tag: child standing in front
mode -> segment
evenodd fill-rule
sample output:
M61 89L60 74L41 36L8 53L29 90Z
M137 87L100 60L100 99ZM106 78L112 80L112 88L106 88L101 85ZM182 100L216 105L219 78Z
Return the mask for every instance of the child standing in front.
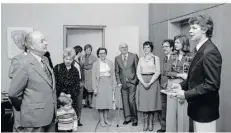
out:
M69 94L61 93L59 98L58 99L58 100L60 107L57 112L58 122L58 131L61 132L74 132L72 131L76 132L77 130L78 125L76 112L75 111L72 106L72 99L70 98L71 96Z

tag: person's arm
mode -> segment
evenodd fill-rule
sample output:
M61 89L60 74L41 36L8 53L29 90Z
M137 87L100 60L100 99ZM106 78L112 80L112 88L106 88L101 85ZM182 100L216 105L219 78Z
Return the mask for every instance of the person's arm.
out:
M117 58L115 58L115 74L116 80L118 84L122 84L121 83L119 75L119 66L117 60Z
M161 76L161 83L160 81L162 88L166 88L168 83L168 78L166 74L167 74L167 72L171 71L172 60L170 58L168 61L166 56L163 62L165 62L163 64Z
M150 86L154 81L156 81L157 80L160 74L160 64L159 57L157 56L155 56L155 64L156 70L155 68L155 73L152 77L149 83Z
M60 66L62 65L58 64L54 67L54 71L56 86L56 93L58 98L59 96L60 95L62 86L60 76L59 77L60 73L60 68L61 70Z
M11 63L11 65L9 69L9 75L8 73L9 78L13 79L12 78L14 77L12 76L16 74L17 70L20 66L19 60L16 58L12 58Z
M177 74L177 72L173 72L171 68L171 71L167 72L166 71L166 76L170 78L175 77L177 77L178 72Z
M187 101L191 101L198 98L198 97L202 97L208 94L216 93L219 90L220 86L220 80L221 70L222 60L221 56L218 52L214 51L213 51L209 53L205 55L204 54L203 61L203 68L204 74L203 72L204 81L203 83L187 91L185 91L185 97Z
M73 85L74 87L77 91L78 94L80 91L80 84L81 80L80 82L80 77L78 69L73 65L74 70L73 75L73 82L74 80ZM77 95L75 93L77 92L73 91L74 95ZM73 90L74 90L74 89L73 88Z
M175 61L177 60L176 57L177 59L176 55L171 55L169 60L171 61L168 61L172 64L170 64L168 70L165 74L165 76L169 77L167 78L172 78L177 77L177 75L178 73L173 71L173 68L172 67L174 62L177 63Z
M113 86L114 92L117 86L116 78L115 75L115 71L113 70L115 70L113 62L111 62L111 71L113 83Z
M183 90L187 90L188 88L188 79L183 80L180 84L182 89Z
M22 65L19 65L17 69L18 69L16 74L13 77L11 81L9 91L8 89L8 94L12 104L15 108L16 110L20 111L22 101L23 97L23 91L26 89L28 80L29 78L27 73L26 66Z
M136 55L135 53L135 67L137 68L139 60L137 53Z
M141 72L141 60L142 60L141 58L138 62L137 69L137 73L136 71L137 77L142 84L144 84L145 83L142 77Z
M139 60L138 56L139 55L135 54L135 68L137 68ZM137 77L136 76L135 80L136 86L139 82L139 81ZM135 72L136 72L136 71L135 70Z
M98 89L97 86L97 81L96 72L97 72L96 68L97 70L96 65L96 61L93 65L92 70L92 87L95 93L96 91L96 94L98 90L96 89Z
M84 70L83 66L84 67L82 63L80 63L81 76L81 82L84 86L85 79Z

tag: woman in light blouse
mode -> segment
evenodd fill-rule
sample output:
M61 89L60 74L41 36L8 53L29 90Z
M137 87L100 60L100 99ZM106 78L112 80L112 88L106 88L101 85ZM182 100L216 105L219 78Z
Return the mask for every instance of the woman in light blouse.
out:
M107 59L106 60L107 50L104 48L99 48L97 51L97 55L99 59L93 64L92 73L92 87L94 91L94 97L95 101L94 106L97 110L98 109L100 117L100 124L103 128L104 127L108 125L110 126L111 124L108 119L108 115L109 109L113 109L113 91L115 91L116 84L114 68L113 62Z
M154 47L152 42L147 41L143 43L144 56L140 58L137 68L137 76L140 82L138 85L138 110L142 112L144 117L143 130L146 131L148 130L151 131L153 130L153 124L154 124L153 120L154 112L160 110L161 110L161 106L160 87L158 78L160 74L160 64L159 57L154 55L152 52L153 52Z

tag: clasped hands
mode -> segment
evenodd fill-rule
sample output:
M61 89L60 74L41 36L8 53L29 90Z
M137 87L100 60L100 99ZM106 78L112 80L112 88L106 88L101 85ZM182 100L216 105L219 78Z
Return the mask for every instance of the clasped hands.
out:
M142 83L142 84L146 90L150 89L148 88L153 84L149 82L150 83Z
M174 97L176 97L181 99L185 99L184 89L183 91L180 84L173 84L170 88L172 91L173 93L169 96Z
M94 95L97 95L98 93L98 88L94 89ZM118 88L122 87L122 84L118 84L117 87L120 87ZM116 90L116 87L113 87L113 92L117 91Z

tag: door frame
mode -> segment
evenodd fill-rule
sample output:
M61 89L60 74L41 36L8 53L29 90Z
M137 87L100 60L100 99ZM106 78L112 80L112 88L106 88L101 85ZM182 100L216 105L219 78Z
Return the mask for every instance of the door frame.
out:
M171 20L168 21L168 38L175 38L173 37L181 33L181 24L190 19L191 15L187 15L189 16L186 16L178 18Z
M105 30L106 26L104 25L63 25L63 48L64 50L67 46L67 31L68 29L83 30L101 30L102 32L102 47L105 47Z

